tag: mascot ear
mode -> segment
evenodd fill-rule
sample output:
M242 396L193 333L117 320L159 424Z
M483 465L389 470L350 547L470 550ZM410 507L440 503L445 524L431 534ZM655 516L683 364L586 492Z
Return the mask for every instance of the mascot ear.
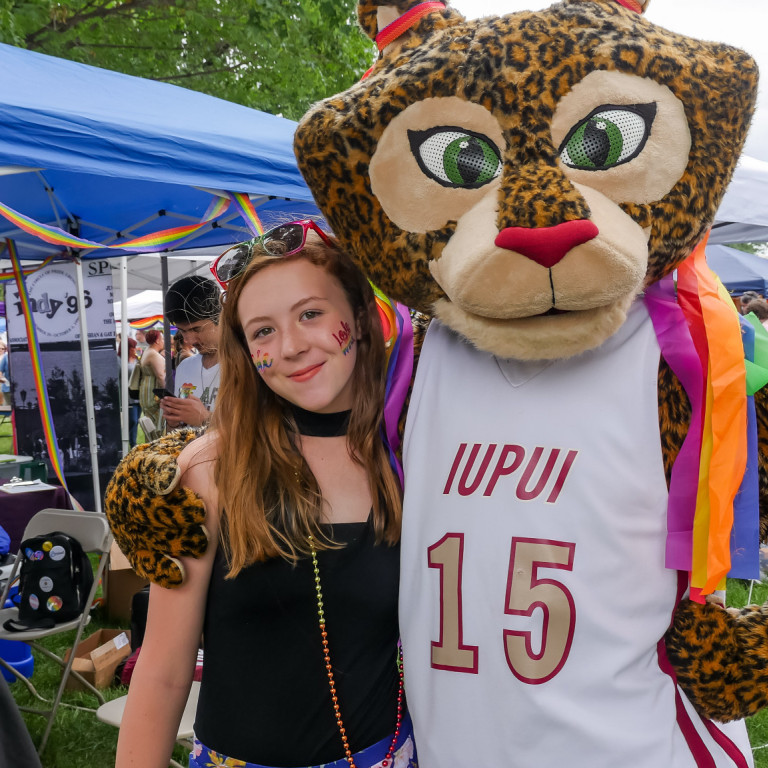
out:
M453 23L464 21L464 17L456 11L450 8L450 0L442 0L431 2L423 2L419 0L362 0L358 5L358 17L359 23L365 33L376 42L382 55L386 56L392 48L395 40L400 44L409 38L417 37L419 42L429 36L431 32Z

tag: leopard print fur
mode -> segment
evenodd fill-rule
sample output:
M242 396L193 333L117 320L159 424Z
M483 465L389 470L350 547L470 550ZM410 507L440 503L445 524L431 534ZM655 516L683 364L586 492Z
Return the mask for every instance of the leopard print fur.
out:
M710 603L702 605L684 600L677 608L673 624L665 638L667 655L676 670L677 680L697 710L718 721L725 722L755 714L768 704L768 605L748 607L735 614Z
M198 436L198 431L183 428L153 442L136 446L120 462L106 489L104 508L117 545L125 554L137 574L165 587L171 588L183 584L184 570L180 557L200 557L206 551L208 540L204 525L205 511L202 501L197 494L179 485L178 455L186 444Z
M756 98L757 68L750 56L729 46L699 41L658 27L612 0L564 0L544 10L467 21L446 3L385 48L367 79L314 106L300 123L294 142L298 162L319 206L342 243L372 280L391 296L442 321L481 350L516 359L561 359L597 347L623 324L626 308L644 287L675 270L710 227L743 145ZM750 609L737 619L719 608L683 602L667 637L668 652L681 685L702 715L727 721L750 714L767 701L762 670L768 652L765 609ZM609 247L597 237L543 270L495 239L508 230L549 230L586 219L615 235ZM691 407L679 381L662 360L658 373L659 432L667 481L687 433ZM583 160L591 151L579 139L595 127L602 131L612 120L632 122L641 138L629 153ZM419 0L364 0L357 5L360 24L371 38L386 24L417 5ZM768 531L768 395L757 392L762 536Z

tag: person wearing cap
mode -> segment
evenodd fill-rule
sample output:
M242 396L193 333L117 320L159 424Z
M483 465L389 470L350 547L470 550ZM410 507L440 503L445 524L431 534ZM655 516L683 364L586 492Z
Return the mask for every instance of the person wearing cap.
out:
M199 354L186 358L179 363L175 375L175 397L166 396L160 401L167 425L172 428L184 425L191 426L203 426L209 421L218 392L220 376L218 343L219 335L218 321L221 308L219 288L213 280L197 275L190 275L171 284L165 299L165 317L183 333L185 341L195 347Z

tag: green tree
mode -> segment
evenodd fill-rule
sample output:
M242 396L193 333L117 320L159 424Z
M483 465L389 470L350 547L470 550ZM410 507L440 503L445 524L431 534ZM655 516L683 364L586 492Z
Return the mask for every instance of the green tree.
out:
M768 250L765 243L753 243L748 242L744 243L737 243L729 244L729 247L746 252L755 254L768 256Z
M351 86L372 62L375 49L357 27L354 0L62 0L0 0L0 41L60 57L147 78L174 83L265 111L298 120L312 102Z

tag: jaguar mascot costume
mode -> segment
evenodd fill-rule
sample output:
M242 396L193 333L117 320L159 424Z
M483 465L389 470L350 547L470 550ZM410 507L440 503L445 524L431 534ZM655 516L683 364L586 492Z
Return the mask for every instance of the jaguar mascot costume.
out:
M743 51L678 35L647 22L638 0L564 0L549 9L467 21L446 2L367 0L358 4L361 27L378 43L380 57L361 82L313 107L298 126L295 143L300 168L335 234L382 291L433 319L414 345L415 369L405 423L402 455L405 483L400 605L408 700L423 768L524 768L555 765L674 767L751 765L751 755L742 720L768 703L768 610L726 610L714 599L727 574L755 575L758 537L766 533L768 478L765 373L755 361L761 334L737 314L703 260L703 245L744 143L757 92L757 65ZM108 490L107 509L118 542L139 572L168 587L184 579L176 555L199 555L206 545L203 508L193 494L178 486L174 456L191 434L177 433L126 456Z

